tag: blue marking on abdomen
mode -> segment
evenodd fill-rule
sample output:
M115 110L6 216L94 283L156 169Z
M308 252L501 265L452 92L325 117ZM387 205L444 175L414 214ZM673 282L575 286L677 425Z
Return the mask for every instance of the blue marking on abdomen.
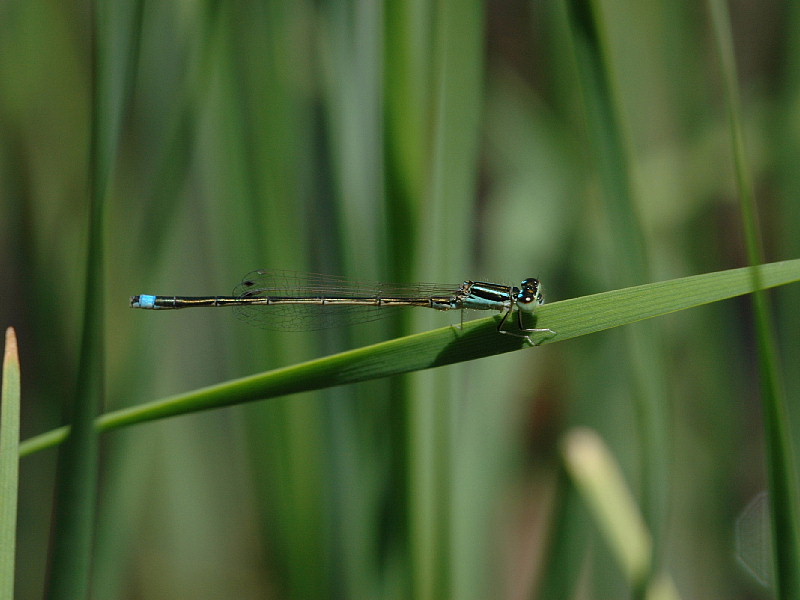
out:
M155 304L156 296L152 295L139 295L139 308L150 309L156 308Z

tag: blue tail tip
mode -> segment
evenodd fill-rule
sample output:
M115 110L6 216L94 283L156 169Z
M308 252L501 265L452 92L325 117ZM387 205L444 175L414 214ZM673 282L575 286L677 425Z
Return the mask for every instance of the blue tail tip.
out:
M152 309L155 308L155 304L156 296L152 295L138 295L130 297L130 306L134 308Z

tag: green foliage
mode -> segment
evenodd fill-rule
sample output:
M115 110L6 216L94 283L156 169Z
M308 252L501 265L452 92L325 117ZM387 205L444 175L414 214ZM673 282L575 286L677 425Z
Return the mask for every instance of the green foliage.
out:
M800 391L800 322L798 281L800 180L797 175L798 9L790 2L726 16L719 3L639 3L628 0L481 3L422 2L97 3L96 14L70 2L11 0L0 7L0 253L5 284L0 319L18 330L25 374L15 592L18 598L42 597L48 572L50 595L101 597L268 597L297 598L676 597L750 598L761 588L735 560L733 532L738 512L769 486L778 560L775 593L792 598L797 536L793 444L800 442L792 400ZM538 348L495 332L497 316L456 324L434 311L408 310L400 317L349 329L294 334L253 331L222 310L145 313L126 306L131 293L226 294L241 273L263 267L322 272L364 280L437 281L543 279L549 301L537 311ZM567 448L589 430L627 508L623 520L569 462ZM646 544L628 546L623 535L636 520ZM66 425L76 427L83 442L66 451ZM54 501L55 452L36 452L57 445L61 463ZM7 511L1 519L7 541L14 517ZM2 431L5 461L14 434ZM18 484L7 475L3 497ZM97 430L126 429L97 439Z
M0 393L0 599L9 600L14 599L14 578L19 468L20 393L20 368L16 337L13 328L8 328L5 336L4 355L2 371L2 389Z

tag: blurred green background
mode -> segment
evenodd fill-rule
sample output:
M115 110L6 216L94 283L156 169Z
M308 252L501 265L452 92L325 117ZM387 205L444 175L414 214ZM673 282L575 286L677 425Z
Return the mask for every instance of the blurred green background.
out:
M251 329L224 310L147 313L127 308L130 294L227 294L247 271L265 267L329 273L367 280L460 282L468 278L513 283L537 275L550 301L746 264L719 61L705 3L619 0L580 2L467 1L113 2L104 6L93 29L87 4L49 0L0 2L0 324L18 329L23 369L23 439L63 424L65 406L82 396L76 387L86 271L88 150L92 126L113 140L105 226L106 322L106 406L111 410L459 320L450 314L407 314L404 319L324 332L277 333ZM631 592L607 544L562 473L557 448L564 432L579 424L600 432L634 492L658 489L657 557L684 598L763 598L770 594L738 561L734 534L737 515L766 486L758 379L748 297L577 340L377 382L300 395L134 427L103 436L92 588L95 598L624 598ZM768 260L799 257L800 4L746 0L730 4L748 154ZM56 451L25 457L21 469L16 597L40 598L46 577ZM799 289L792 286L772 292L789 400L800 395ZM579 28L596 30L615 120L610 121L588 89ZM98 38L107 105L96 113L90 107L90 38ZM609 159L622 167L632 204L620 208L604 180ZM642 395L653 397L661 415L657 442L641 426ZM592 131L600 125L618 134L620 155L600 153ZM633 360L643 339L648 361Z

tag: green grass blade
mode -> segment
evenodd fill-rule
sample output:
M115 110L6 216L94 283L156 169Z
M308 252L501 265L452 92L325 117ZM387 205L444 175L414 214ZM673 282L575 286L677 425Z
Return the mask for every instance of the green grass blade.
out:
M647 528L633 495L625 481L622 470L609 449L597 433L590 429L578 428L567 433L562 442L562 454L566 468L591 511L600 529L604 534L632 588L642 590L643 597L653 600L677 600L679 596L671 579L664 574L656 575L649 583L653 551L653 540Z
M759 289L753 296L755 322L764 410L773 537L774 541L776 591L779 598L800 598L800 490L797 479L797 467L792 443L786 395L779 371L779 363L773 318L766 294ZM746 156L742 120L742 114L737 87L737 76L730 21L726 4L719 0L708 0L720 57L728 107L735 172L748 257L751 264L758 264L764 261L764 251L758 227L756 202ZM753 271L754 287L760 288L758 269Z
M417 217L415 251L412 258L418 280L429 280L436 272L447 278L470 268L467 262L474 244L474 199L478 193L476 166L479 162L479 125L483 108L484 5L477 1L447 0L433 3L431 48L432 82L430 90L429 137L418 148L428 147L430 151L423 193L414 197ZM458 466L457 416L462 392L458 386L466 378L455 369L413 378L408 389L409 492L409 528L411 567L411 596L422 599L455 597L468 598L481 587L486 565L465 553L463 548L475 543L475 538L463 532L471 519L464 516L464 495L456 486ZM425 322L437 316L427 312L413 312Z
M134 51L126 51L136 46L131 41L140 35L135 26L119 29L115 26L127 24L132 16L141 13L133 8L123 16L116 8L100 2L92 5L90 14L91 82L91 129L87 167L88 181L88 236L83 321L77 391L70 404L64 407L65 420L71 423L73 433L60 453L58 462L51 561L48 575L47 596L52 599L69 599L86 597L90 588L99 456L97 432L93 425L103 405L105 393L105 350L104 329L105 307L105 257L104 236L112 159L116 154L125 97L124 91L132 86Z
M13 328L7 328L3 365L2 380L2 390L0 398L0 600L12 600L14 596L14 578L18 489L20 408L20 368L16 336Z
M634 162L627 138L625 113L620 106L614 56L605 3L594 0L569 0L573 41L586 114L587 136L595 169L602 192L603 218L611 235L607 258L615 263L615 271L610 285L617 287L651 279L650 252L643 233L645 229L640 216L642 202L636 202L632 181ZM638 428L642 433L641 452L642 509L655 541L654 569L662 562L659 554L665 546L662 539L668 513L669 459L668 377L664 372L665 359L657 327L651 326L626 331L625 361L629 369L629 376L636 389Z
M142 422L296 393L359 382L471 360L521 349L527 345L517 337L497 335L496 328L498 316L465 323L462 329L452 326L388 341L288 367L235 380L103 415L95 423L101 432ZM753 292L751 266L605 292L545 305L539 308L536 325L557 332L555 336L536 334L538 342L542 345L565 340ZM800 259L758 266L763 286L769 288L800 281ZM60 443L67 435L67 428L60 428L21 443L20 453L26 455Z

